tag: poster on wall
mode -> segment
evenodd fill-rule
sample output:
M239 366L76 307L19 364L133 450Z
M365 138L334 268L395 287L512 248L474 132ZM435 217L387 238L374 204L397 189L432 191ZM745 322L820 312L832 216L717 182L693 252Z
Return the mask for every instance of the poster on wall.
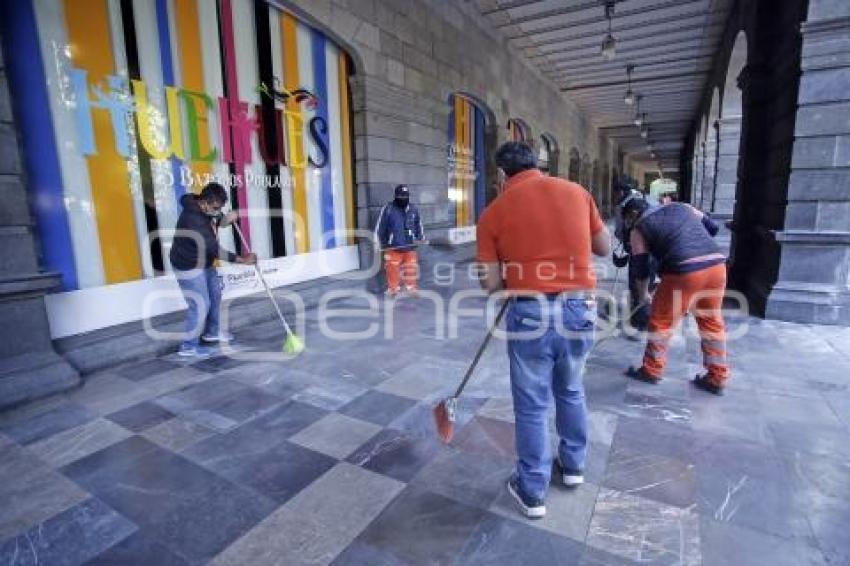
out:
M449 232L449 238L452 243L463 243L475 240L475 222L485 207L485 143L484 132L485 124L484 113L471 99L460 95L451 95L449 99L450 110L448 129L447 163L448 167L449 218L453 225Z
M138 304L154 288L175 287L167 254L183 194L199 192L210 180L223 184L230 192L229 208L240 211L240 226L262 265L279 271L278 285L357 268L356 252L349 231L354 229L353 165L349 100L350 60L343 50L320 31L262 0L17 0L9 11L14 17L2 25L15 27L32 40L16 42L7 57L30 62L23 76L10 76L13 90L29 93L19 123L25 148L37 148L37 155L24 156L44 268L61 274L62 292L49 297L51 324L60 336L92 329L63 319L92 301L118 294ZM107 326L140 318L140 312L119 308L115 316L98 324ZM240 265L222 268L226 291L239 288L233 275L245 271ZM224 248L243 252L231 229L222 229L219 238ZM182 308L182 303L164 303L153 314Z

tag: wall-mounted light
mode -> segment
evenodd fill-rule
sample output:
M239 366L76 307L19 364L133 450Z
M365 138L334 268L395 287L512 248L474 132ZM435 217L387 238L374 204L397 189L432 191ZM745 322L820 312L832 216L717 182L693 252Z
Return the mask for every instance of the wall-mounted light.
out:
M627 90L624 97L624 103L628 106L634 105L635 101L635 95L631 88L631 82L632 74L635 66L631 64L626 66L627 78Z
M614 12L615 0L608 0L605 4L605 16L608 21L608 32L603 40L601 48L601 54L605 59L609 61L613 60L616 55L616 40L612 33L612 25Z

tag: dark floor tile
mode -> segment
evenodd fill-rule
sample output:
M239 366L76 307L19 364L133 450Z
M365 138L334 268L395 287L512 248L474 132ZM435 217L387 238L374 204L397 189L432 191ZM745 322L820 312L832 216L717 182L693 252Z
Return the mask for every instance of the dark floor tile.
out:
M526 564L576 564L582 555L584 548L582 543L515 521L499 517L491 514L486 516L472 534L463 550L453 563L460 565Z
M819 548L830 558L830 564L838 564L845 565L850 564L850 543L848 543L848 531L847 527L850 523L850 508L847 504L847 497L846 492L841 498L824 497L810 497L805 513L808 517Z
M260 443L285 440L327 415L328 411L306 404L295 401L289 401L241 425L237 428L223 436L224 442L243 443ZM215 442L211 438L208 442Z
M199 370L209 373L215 373L226 370L230 370L248 362L244 360L240 360L224 355L210 358L191 364L191 366Z
M362 395L339 409L340 413L383 426L387 425L400 415L415 405L415 401L410 399L387 393L372 390Z
M271 501L216 475L184 458L167 451L139 437L133 437L63 468L65 474L132 521L153 538L189 561L200 562L209 560L271 512L275 506Z
M638 562L585 545L583 553L580 559L577 563L577 566L637 566L646 562Z
M675 397L664 396L657 394L627 390L624 399L621 414L672 423L690 423L692 416L689 400Z
M224 450L216 450L212 447L221 437L200 442L186 452L187 457L237 484L246 486L274 501L278 504L283 504L337 463L336 459L286 441L273 440L262 445L250 444L241 444L233 446L229 443L220 443L229 446Z
M481 417L475 417L465 426L456 432L452 445L463 451L476 454L487 454L498 457L511 459L515 458L515 427L513 423Z
M253 387L227 379L215 379L193 385L157 399L156 404L176 414L188 414L199 411L211 413L220 417L227 423L240 423L264 412L281 403L281 398ZM212 426L218 429L223 427Z
M385 429L367 442L347 458L348 462L385 475L404 482L408 482L420 472L441 450L442 446L435 437L420 437L407 433L390 429Z
M506 478L509 477L514 468L513 460L478 454L472 454L452 449L447 449L442 451L426 466L422 470L411 483L460 502L486 509L492 504L504 488Z
M793 424L831 426L838 427L842 424L829 404L824 399L804 399L778 395L760 394L762 411L766 419L772 423L788 423Z
M173 370L183 366L178 363L158 358L150 360L123 365L113 369L113 371L122 377L134 381L141 381L153 376Z
M676 459L683 462L693 462L696 454L695 440L697 436L689 427L680 423L673 423L656 420L619 416L618 425L613 437L612 448L616 450L623 448L645 453L660 455Z
M720 470L730 475L737 473L751 477L785 479L784 468L781 458L774 448L758 443L735 437L705 433L697 433L695 441L695 447L696 451L695 460L700 470Z
M13 565L36 564L80 564L99 554L128 536L136 530L135 525L99 500L91 498L33 527L28 531L0 544L0 563Z
M804 543L761 533L747 528L702 518L700 526L703 566L760 566L764 565L777 566L821 566L826 563L822 552L817 548Z
M488 513L480 509L462 504L428 491L409 486L362 532L357 541L385 552L396 559L414 564L446 564L451 562L461 551L472 533Z
M624 449L619 449L611 453L602 485L623 492L683 508L694 505L696 501L696 471L694 465L663 456Z
M188 566L188 562L165 546L152 538L149 534L143 531L137 531L131 535L86 563L87 566Z
M331 562L332 566L414 566L411 562L405 561L387 551L359 540L355 540Z
M174 417L174 413L151 402L143 402L138 404L106 416L106 418L122 426L127 429L138 433L170 419Z
M389 424L389 428L404 431L419 436L433 436L436 432L433 410L436 404L428 404L418 403L403 413ZM454 424L456 431L464 426L474 417L476 412L484 405L487 399L475 397L462 397L458 399L457 412L457 418Z
M802 425L791 423L772 423L768 428L770 433L779 452L785 455L803 455L828 457L850 462L850 430L843 426L822 426L815 424Z
M12 422L0 429L3 433L19 443L24 445L32 443L84 424L93 420L98 416L86 408L75 403L65 401L50 410L19 421Z

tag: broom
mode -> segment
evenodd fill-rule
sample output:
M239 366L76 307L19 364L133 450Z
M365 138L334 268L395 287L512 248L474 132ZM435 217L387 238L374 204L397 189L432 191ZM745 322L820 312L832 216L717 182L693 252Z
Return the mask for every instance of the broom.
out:
M259 278L284 328L286 336L282 345L282 351L287 354L293 355L297 355L304 351L305 347L303 342L291 329L285 319L269 287L260 270L258 263L254 263L254 267ZM251 254L250 248L239 226L238 222L234 222L232 225L235 229L245 249Z
M438 436L444 443L448 443L452 440L454 431L454 423L457 418L457 403L458 399L470 378L501 320L507 308L508 301L505 301L500 309L494 322L476 353L461 382L455 392L454 395L443 400L432 409Z

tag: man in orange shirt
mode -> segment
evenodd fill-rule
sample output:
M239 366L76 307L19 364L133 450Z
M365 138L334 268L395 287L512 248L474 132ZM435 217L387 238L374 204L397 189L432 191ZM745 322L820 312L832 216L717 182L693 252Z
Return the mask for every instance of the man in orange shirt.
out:
M506 289L511 297L507 315L508 349L516 431L517 470L508 483L508 489L528 518L545 516L545 496L550 480L552 457L548 435L548 408L550 396L555 398L557 432L560 438L556 464L565 486L576 486L582 483L587 449L587 413L583 384L583 371L594 337L595 304L592 293L596 283L591 254L606 256L610 251L610 238L589 192L579 185L557 178L545 176L537 169L534 151L524 142L508 142L497 149L496 162L507 178L504 191L483 212L477 227L478 258L482 286L490 292Z

